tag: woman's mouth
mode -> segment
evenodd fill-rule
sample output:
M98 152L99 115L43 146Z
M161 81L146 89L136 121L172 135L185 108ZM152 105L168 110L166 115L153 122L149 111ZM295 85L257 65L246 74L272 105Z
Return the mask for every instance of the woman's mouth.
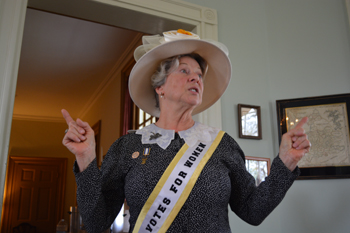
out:
M190 88L189 90L192 92L198 93L198 89L196 88Z

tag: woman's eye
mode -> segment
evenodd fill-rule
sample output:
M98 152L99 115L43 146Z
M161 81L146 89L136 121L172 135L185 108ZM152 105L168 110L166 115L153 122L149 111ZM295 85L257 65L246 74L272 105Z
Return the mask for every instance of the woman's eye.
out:
M187 71L185 69L181 69L180 72L183 73L187 74Z
M202 74L198 74L199 79L200 78L203 78Z

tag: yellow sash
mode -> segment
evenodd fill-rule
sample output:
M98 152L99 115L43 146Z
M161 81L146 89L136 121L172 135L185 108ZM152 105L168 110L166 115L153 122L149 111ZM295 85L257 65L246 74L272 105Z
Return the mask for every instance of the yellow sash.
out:
M194 171L177 201L175 205L171 210L171 212L167 215L165 220L158 232L166 232L170 226L185 202L186 201L205 165L210 158L220 142L225 132L219 130L219 132L207 151L203 156ZM140 229L148 213L149 214L154 214L149 212L151 207L157 198L164 185L173 171L175 167L186 152L189 147L186 143L183 146L169 165L155 187L142 209L139 215L133 231L133 233L140 232ZM151 232L144 229L142 232Z

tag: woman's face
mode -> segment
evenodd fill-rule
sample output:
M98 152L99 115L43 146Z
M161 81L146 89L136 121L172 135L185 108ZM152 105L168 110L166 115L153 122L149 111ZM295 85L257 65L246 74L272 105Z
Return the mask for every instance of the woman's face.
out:
M204 89L202 76L202 72L199 65L195 59L188 57L181 57L179 60L179 64L178 68L168 75L165 84L155 89L159 95L164 94L163 100L164 104L173 104L187 106L193 109L197 106L201 104L203 91Z

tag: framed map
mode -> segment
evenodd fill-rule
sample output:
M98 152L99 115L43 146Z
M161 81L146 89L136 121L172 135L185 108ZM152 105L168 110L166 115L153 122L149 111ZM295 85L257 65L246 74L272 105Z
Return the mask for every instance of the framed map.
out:
M306 116L310 119L303 127L307 133L312 146L309 153L298 163L301 173L299 179L318 179L341 178L350 178L350 143L349 128L350 94L343 94L339 95L325 96L283 100L276 100L279 135L279 139L281 142L281 135L294 127L300 119Z

